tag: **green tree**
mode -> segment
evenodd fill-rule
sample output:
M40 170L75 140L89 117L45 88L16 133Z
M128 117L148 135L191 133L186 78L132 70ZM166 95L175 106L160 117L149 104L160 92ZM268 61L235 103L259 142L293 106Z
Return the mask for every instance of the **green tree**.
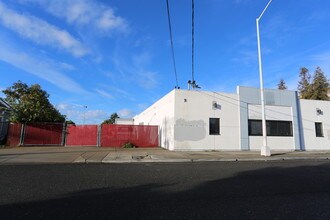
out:
M327 94L329 89L329 82L320 67L317 67L317 68L314 73L313 78L313 80L310 86L311 88L311 94L310 99L319 100L329 100L329 98Z
M286 84L284 80L285 79L280 79L279 83L278 84L278 89L281 90L286 90L287 88Z
M110 118L103 121L102 124L114 124L115 123L115 119L118 118L120 118L117 113L112 113L114 114L111 114Z
M2 91L6 96L5 100L10 104L13 110L11 112L10 121L23 123L30 122L64 122L65 118L49 101L49 95L46 91L42 90L40 84L34 84L30 86L19 81L6 89Z
M68 125L76 125L74 124L76 123L71 120L67 120L66 123Z
M298 83L298 90L300 98L305 99L310 99L311 95L311 90L310 81L311 77L307 68L304 67L300 69L299 77L300 79Z

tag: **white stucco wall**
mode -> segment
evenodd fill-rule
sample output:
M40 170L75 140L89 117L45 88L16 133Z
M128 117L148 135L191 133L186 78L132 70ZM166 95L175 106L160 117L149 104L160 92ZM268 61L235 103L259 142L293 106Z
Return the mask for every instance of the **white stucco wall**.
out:
M175 91L177 90L173 90L163 97L137 116L134 117L134 124L137 125L141 124L144 125L158 125L159 138L159 142L160 146L166 149L174 150L174 107Z
M176 90L175 97L175 113L174 136L175 150L239 150L239 141L238 137L239 133L238 114L238 98L236 94L231 94L211 92L187 90ZM220 118L220 135L209 135L209 118ZM219 105L216 109L211 105L215 102Z
M330 101L326 101L308 100L300 99L301 114L301 118L303 127L303 134L304 146L305 150L330 150ZM321 122L323 126L323 131L324 137L316 137L315 126L315 122ZM317 114L317 109L320 109L322 112L322 114Z

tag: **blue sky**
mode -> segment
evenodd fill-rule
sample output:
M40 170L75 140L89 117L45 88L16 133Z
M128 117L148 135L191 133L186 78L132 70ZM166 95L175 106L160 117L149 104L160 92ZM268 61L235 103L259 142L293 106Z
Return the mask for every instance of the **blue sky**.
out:
M98 0L0 0L0 90L5 89L18 80L30 84L39 83L50 95L50 101L67 117L77 123L96 123L100 123L115 111L123 118L134 116L173 89L176 83L172 63L165 0L108 0L104 1ZM236 85L259 87L259 79L255 20L269 1L267 0L195 0L195 79L202 89L223 92L236 92ZM260 21L261 41L265 88L275 88L281 77L285 80L290 90L296 90L300 67L308 67L312 74L319 65L328 77L330 72L330 1L318 0L274 0ZM179 86L186 89L188 80L191 79L191 0L169 0Z

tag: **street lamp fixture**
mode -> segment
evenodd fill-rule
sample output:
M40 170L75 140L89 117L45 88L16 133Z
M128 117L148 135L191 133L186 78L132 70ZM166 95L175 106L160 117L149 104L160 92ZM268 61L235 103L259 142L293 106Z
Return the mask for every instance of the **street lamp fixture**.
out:
M256 18L257 37L258 49L258 56L259 68L260 88L261 103L262 119L262 126L263 140L263 144L261 148L261 155L264 156L271 156L270 148L269 147L267 143L267 134L266 123L265 110L264 91L263 80L262 63L261 54L260 39L259 26L259 22L261 18L267 9L270 4L271 4L272 0L270 0L258 18Z

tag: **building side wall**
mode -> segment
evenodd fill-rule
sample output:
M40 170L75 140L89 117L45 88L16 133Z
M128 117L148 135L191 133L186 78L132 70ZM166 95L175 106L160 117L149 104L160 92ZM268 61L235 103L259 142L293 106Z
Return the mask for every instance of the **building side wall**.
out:
M177 90L175 94L175 111L174 134L174 150L239 150L239 141L237 137L239 133L238 112L238 98L237 94L231 94L210 92L187 90ZM209 118L220 118L220 135L209 135ZM214 102L218 105L215 107Z
M134 125L134 120L129 118L125 119L126 118L116 118L115 120L115 124L122 125Z
M264 92L266 120L281 120L292 121L293 133L293 137L274 137L268 136L267 138L268 144L271 150L301 150L300 138L301 139L299 128L300 128L296 92L292 91L266 89ZM239 116L240 130L239 137L241 150L260 150L263 143L261 136L249 136L248 131L248 119L261 119L260 92L259 88L243 87L238 87L239 101Z
M301 115L301 119L303 127L305 150L330 150L330 102L328 101L308 100L300 99ZM323 137L316 137L315 122L321 122L323 130ZM318 113L317 110L321 110Z
M172 91L156 102L144 111L138 115L134 117L134 125L157 125L159 130L158 129L159 135L159 142L160 146L166 149L174 150L174 105L175 91L177 90L172 90Z

